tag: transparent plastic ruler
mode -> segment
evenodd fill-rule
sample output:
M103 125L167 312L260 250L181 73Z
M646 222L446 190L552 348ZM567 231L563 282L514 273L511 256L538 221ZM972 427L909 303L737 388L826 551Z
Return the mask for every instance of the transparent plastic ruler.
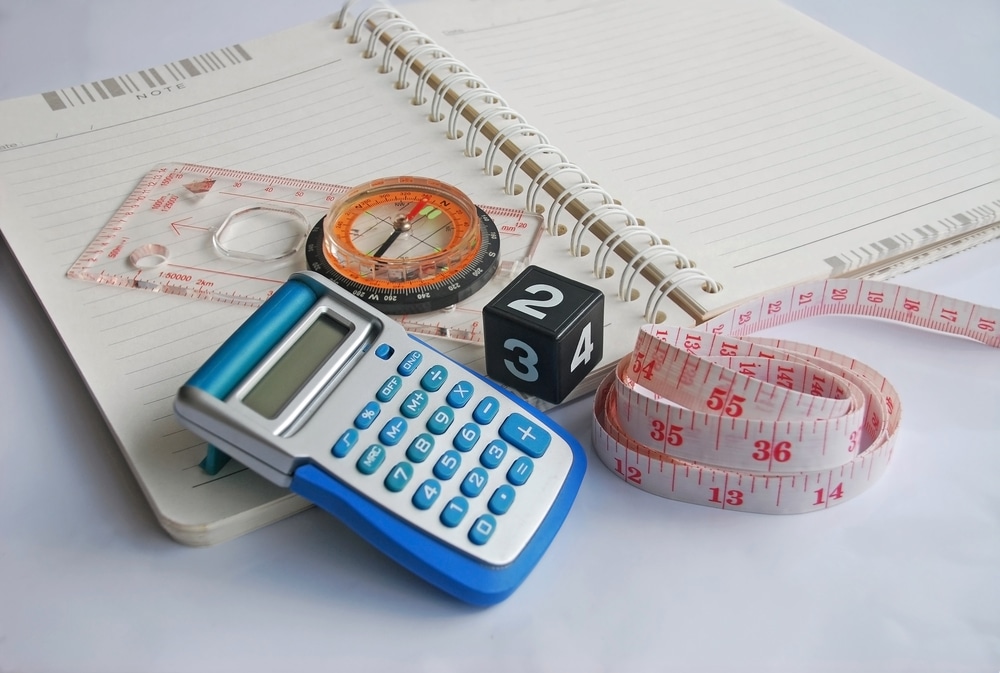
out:
M976 340L1000 349L1000 310L878 281L829 280L790 287L734 309L694 329L649 324L640 331L635 348L602 383L596 395L592 432L595 451L602 462L628 483L663 497L719 508L773 514L817 511L843 502L865 491L883 474L891 458L901 420L900 398L892 383L868 365L832 351L793 342L750 337L754 332L812 315L849 314L883 318Z
M156 167L145 176L66 274L69 278L184 297L255 307L267 299L293 272L307 268L303 250L306 236L350 187L190 164L172 163ZM500 265L492 280L473 296L445 310L394 317L410 332L460 341L481 342L481 308L531 260L543 229L541 217L517 209L479 205L493 219L500 236Z

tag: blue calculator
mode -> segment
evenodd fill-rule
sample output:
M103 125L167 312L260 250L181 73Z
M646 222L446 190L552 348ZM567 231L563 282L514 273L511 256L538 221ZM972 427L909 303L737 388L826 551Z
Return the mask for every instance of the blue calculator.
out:
M380 550L423 579L466 602L484 605L496 603L511 595L537 563L565 519L585 473L586 459L580 443L540 412L406 333L401 326L317 273L303 272L295 274L200 367L179 391L173 407L181 424L276 484L287 487L337 517Z

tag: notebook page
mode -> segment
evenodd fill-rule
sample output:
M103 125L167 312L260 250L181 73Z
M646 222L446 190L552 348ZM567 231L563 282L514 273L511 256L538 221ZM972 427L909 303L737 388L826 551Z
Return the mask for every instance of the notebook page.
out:
M248 310L66 280L64 273L147 170L168 161L185 161L349 184L387 173L408 172L430 175L456 183L482 202L503 204L501 191L482 186L481 171L442 146L440 132L423 122L423 113L401 102L385 82L372 79L374 68L319 25L313 28L95 82L0 104L5 123L0 141L0 221L5 236L67 346L163 526L179 540L199 544L220 541L296 511L305 504L232 462L219 476L207 477L198 467L205 445L175 425L170 408L175 388L247 317ZM607 362L612 362L631 346L634 328L608 330ZM482 350L437 341L437 347L481 370ZM636 324L638 312L609 301L607 319L618 326ZM538 255L551 268L566 250L549 251L544 240ZM562 267L564 274L593 284L585 266Z
M505 196L496 181L484 178L481 166L463 156L460 143L449 144L425 114L375 71L377 63L358 57L363 45L348 45L343 32L332 31L328 20L187 60L89 84L0 103L0 227L59 332L164 527L179 540L193 544L213 543L237 535L303 508L306 504L233 462L212 478L198 467L206 446L174 422L171 405L177 388L249 314L251 309L67 279L65 273L147 171L166 162L188 162L347 185L387 175L409 174L430 176L460 187L478 203L516 207L520 202ZM434 346L482 371L482 347L437 340ZM636 330L629 330L627 339L609 349L609 360L629 349ZM553 259L554 251L544 239L535 257ZM588 269L582 264L574 277L584 278Z
M978 241L1000 234L994 224L1000 212L1000 124L996 119L900 69L785 6L769 1L708 0L696 3L661 0L641 2L512 2L491 10L480 3L454 0L408 6L405 14L436 37L605 188L723 284L725 291L715 295L687 288L695 314L711 314L751 296L798 281L832 276L892 275L893 264L943 242L978 232Z

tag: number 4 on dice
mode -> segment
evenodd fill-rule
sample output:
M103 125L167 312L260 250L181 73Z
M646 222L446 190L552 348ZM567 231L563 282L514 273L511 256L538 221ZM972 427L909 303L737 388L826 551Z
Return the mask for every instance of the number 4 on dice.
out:
M603 358L604 296L599 290L536 266L529 266L483 309L487 374L494 380L527 394L555 403L561 402Z

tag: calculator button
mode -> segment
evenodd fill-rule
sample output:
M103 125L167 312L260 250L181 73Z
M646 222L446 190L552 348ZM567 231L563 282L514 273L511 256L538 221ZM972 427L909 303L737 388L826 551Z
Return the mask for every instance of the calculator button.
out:
M471 400L474 393L474 387L469 381L460 381L452 387L446 398L447 404L454 408L463 408Z
M454 420L454 412L450 408L442 406L435 411L427 422L427 428L431 433L439 435L444 434L451 425Z
M376 395L376 399L381 402L387 402L391 400L400 389L402 385L402 380L399 376L393 375L387 379Z
M400 412L407 418L415 418L421 414L426 407L430 397L422 390L416 390L409 395L400 406Z
M375 444L371 444L361 456L357 462L357 468L362 474L369 475L373 474L383 463L386 456L386 451L381 445Z
M507 478L510 483L516 486L520 486L527 482L528 479L533 471L533 463L531 459L525 456L521 456L512 464L507 473Z
M489 443L480 456L480 463L485 467L489 469L494 469L500 465L504 458L507 452L507 444L501 440L494 439Z
M388 446L394 446L402 440L406 432L408 425L405 419L398 417L394 417L383 427L379 434L379 441Z
M479 495L485 487L488 480L488 474L485 469L479 467L475 467L466 475L461 484L460 489L463 494L471 498Z
M441 388L447 379L448 375L447 369L441 365L434 365L424 374L421 380L421 387L428 392L436 392Z
M435 440L430 434L422 433L414 438L409 445L406 452L406 457L411 461L415 463L422 463L430 454L434 448Z
M381 408L377 402L373 401L367 404L354 420L354 425L359 429L368 429L379 415Z
M404 461L397 464L390 470L384 481L385 488L393 492L398 492L404 489L412 478L414 473L413 466L409 463Z
M460 428L453 440L454 447L460 451L467 452L473 448L480 436L480 429L478 425L471 423L467 423Z
M355 445L360 435L356 429L350 428L344 432L333 446L331 452L336 458L342 458L346 456Z
M495 490L487 505L488 509L493 513L499 515L505 514L510 508L513 503L516 493L515 489L510 484L503 484Z
M418 487L412 498L413 505L419 509L426 510L432 506L440 494L441 488L440 483L434 479L427 479Z
M375 352L376 356L383 360L387 360L392 357L394 351L393 347L387 344L381 344L375 348Z
M484 545L490 539L496 528L497 522L493 515L485 514L479 517L470 529L468 536L471 542L477 545Z
M459 495L450 500L440 514L440 519L443 524L452 528L456 527L462 520L468 511L469 507L467 500Z
M414 373L422 361L423 355L420 351L414 350L406 355L397 367L397 372L403 376L409 376Z
M550 433L544 428L520 414L514 412L504 420L498 432L501 437L533 458L539 458L544 454L550 443L551 439Z
M440 479L445 480L451 479L455 475L461 464L461 457L459 453L452 450L443 453L436 463L433 469L434 475Z
M500 405L496 398L491 396L487 396L479 402L473 413L473 418L478 424L485 425L491 423L499 410Z

